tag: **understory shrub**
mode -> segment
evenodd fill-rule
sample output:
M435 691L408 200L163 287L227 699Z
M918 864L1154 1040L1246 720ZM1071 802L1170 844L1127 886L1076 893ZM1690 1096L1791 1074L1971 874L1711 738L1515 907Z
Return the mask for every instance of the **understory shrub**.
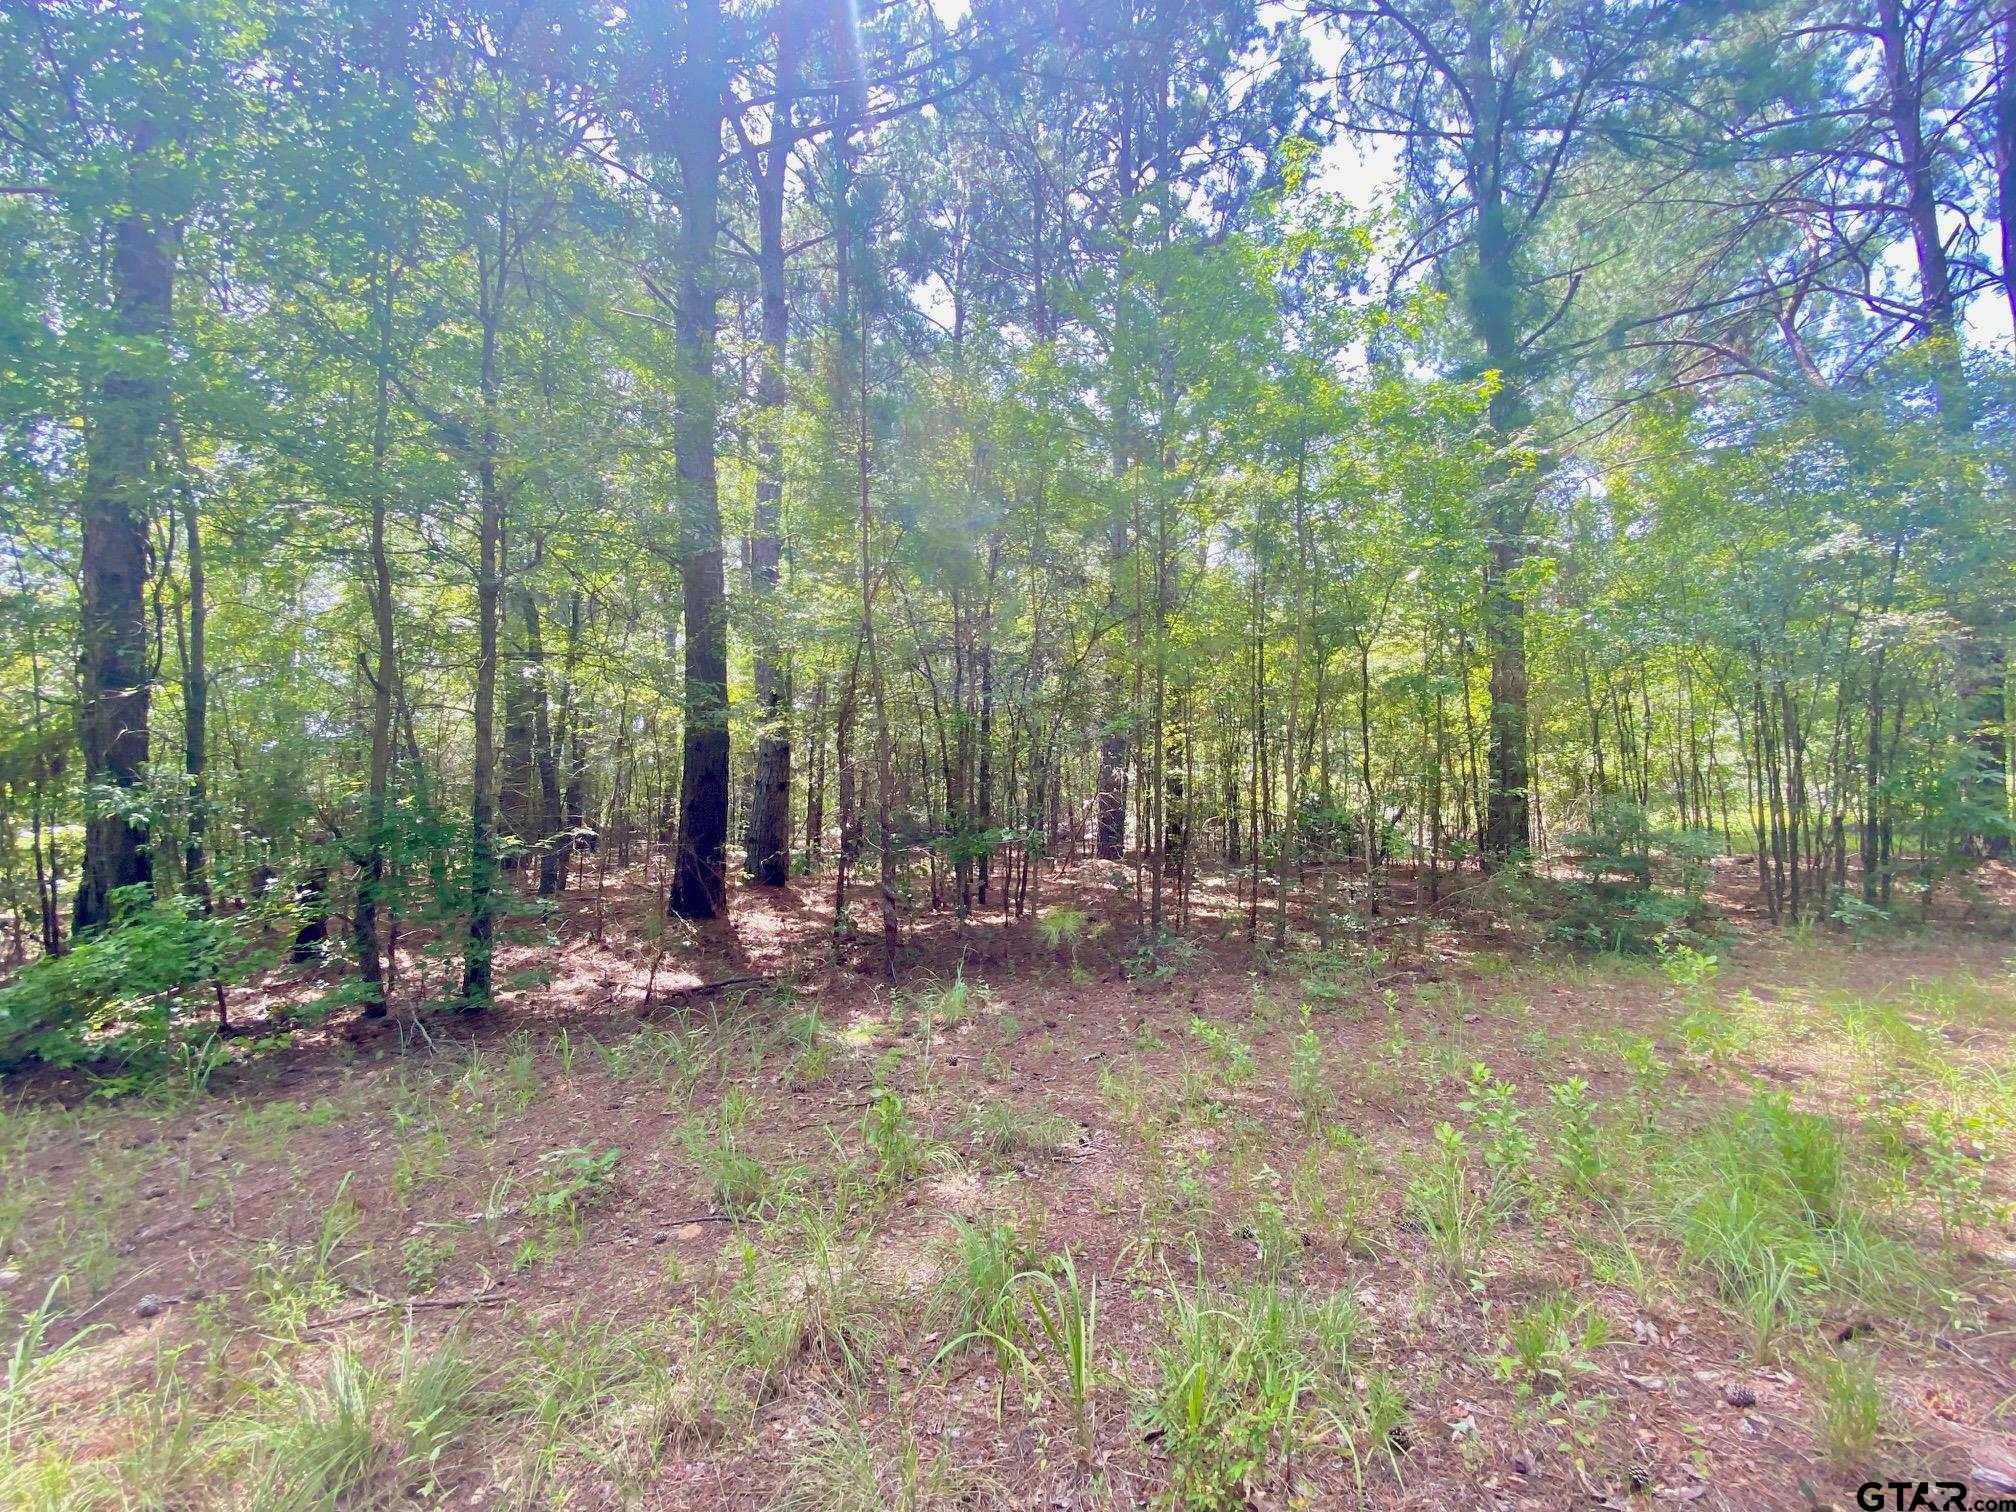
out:
M1629 955L1650 955L1712 939L1717 912L1704 896L1710 876L1707 862L1721 844L1712 832L1655 828L1642 805L1612 798L1592 804L1588 829L1563 837L1580 876L1550 888L1539 903L1553 936L1571 945Z
M259 957L239 916L205 915L189 897L158 899L142 884L113 892L113 920L78 940L66 954L39 959L0 991L0 1071L36 1062L66 1067L101 1058L141 1071L164 1065L191 1022L215 1015L215 994L253 969Z

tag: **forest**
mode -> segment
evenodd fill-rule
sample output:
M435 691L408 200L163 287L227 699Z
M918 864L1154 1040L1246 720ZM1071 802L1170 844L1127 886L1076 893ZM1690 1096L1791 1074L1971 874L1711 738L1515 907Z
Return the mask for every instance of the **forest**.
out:
M20 1508L601 1507L1844 1507L1898 1475L2016 1500L2016 800L2009 711L2016 572L2016 8L1957 0L0 0L0 1499Z

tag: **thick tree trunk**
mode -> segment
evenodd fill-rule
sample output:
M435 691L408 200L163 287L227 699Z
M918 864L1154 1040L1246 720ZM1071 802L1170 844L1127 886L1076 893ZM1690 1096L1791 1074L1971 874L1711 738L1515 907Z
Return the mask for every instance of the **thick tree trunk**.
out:
M1919 282L1919 313L1923 337L1943 344L1937 356L1938 400L1945 423L1957 433L1970 428L1973 410L1959 348L1960 329L1947 248L1940 227L1932 151L1925 139L1922 56L1913 57L1905 9L1898 0L1877 0L1877 30L1883 53L1889 118L1892 125ZM1977 759L1976 780L1983 807L1994 810L1999 818L1972 837L1974 848L1984 854L2002 854L2009 846L2003 829L2008 809L2006 736L2007 630L1992 607L1976 607L1961 651L1964 706ZM2010 247L2007 210L2010 170L2005 132L2016 130L2016 87L2005 76L1997 94L1995 135L2005 281ZM2016 10L2003 23L2003 40L2016 35Z
M1488 788L1482 850L1491 862L1503 864L1531 846L1531 822L1525 610L1515 582L1528 556L1526 535L1534 500L1532 481L1511 458L1501 458L1489 510L1491 535L1484 584L1484 633L1489 662ZM1480 177L1477 235L1478 259L1463 292L1467 313L1499 384L1488 405L1488 417L1498 446L1506 451L1519 444L1528 417L1515 315L1516 281L1502 195L1488 168Z
M140 794L149 752L150 677L145 604L148 524L170 417L169 388L162 370L171 320L177 233L153 216L133 209L113 227L111 355L87 414L85 477L80 506L82 533L78 728L91 795L86 816L83 863L75 900L75 927L80 931L109 921L112 891L152 881L145 826L128 807ZM146 150L143 132L135 148Z
M720 149L719 0L690 0L686 10L686 53L680 108L669 129L680 171L682 198L675 322L680 378L674 437L680 520L680 569L684 631L684 716L678 830L668 909L673 915L693 919L715 918L725 910L729 783L726 602L716 466L716 399L713 373L717 311L716 266Z

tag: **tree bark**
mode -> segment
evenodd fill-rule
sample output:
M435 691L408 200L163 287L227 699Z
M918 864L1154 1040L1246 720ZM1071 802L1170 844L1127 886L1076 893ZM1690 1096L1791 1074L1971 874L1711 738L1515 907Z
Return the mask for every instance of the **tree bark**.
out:
M1515 581L1527 558L1526 532L1532 504L1531 484L1508 458L1501 458L1489 512L1490 541L1484 581L1484 630L1489 662L1488 794L1482 847L1490 860L1502 864L1530 847L1530 778L1528 740L1528 687L1524 607ZM1464 289L1464 302L1490 368L1498 374L1498 386L1488 404L1488 419L1501 452L1517 445L1527 419L1520 348L1515 325L1516 280L1502 192L1490 169L1484 169L1478 187L1477 263Z
M385 331L382 327L373 433L373 476L369 544L371 579L370 601L376 649L364 843L352 919L359 976L365 990L364 1018L379 1018L386 1013L385 971L379 936L379 919L384 890L394 742L394 690L396 675L396 651L390 562L387 538L388 504L383 465L389 442L389 360Z
M206 861L205 838L208 809L206 760L207 742L207 599L198 502L193 486L185 475L179 480L187 557L188 625L183 674L184 728L184 769L186 784L187 817L184 841L184 886L206 914L210 911L211 897ZM178 445L177 466L186 470L187 460Z
M477 582L478 654L473 705L470 896L461 998L464 1011L481 1011L491 1006L497 860L495 711L500 629L500 600L506 571L504 501L497 473L502 305L508 286L510 234L508 207L500 212L496 259L481 271L482 331L479 386L482 420L477 452L479 519L479 557Z
M152 881L145 823L130 812L141 793L149 751L150 680L145 605L148 524L170 417L170 396L165 372L178 235L173 226L136 207L122 214L113 228L111 356L87 414L85 475L80 506L82 533L78 727L89 789L82 868L74 905L74 925L78 932L110 921L112 892ZM135 153L147 151L151 131L135 132Z
M746 874L761 886L784 886L789 878L792 747L789 678L771 606L780 583L783 465L780 426L789 391L785 370L788 316L783 235L784 193L795 128L793 119L798 27L794 8L784 5L777 12L775 94L768 142L761 154L751 150L759 235L757 264L761 294L761 348L756 400L764 413L756 449L757 476L750 569L757 624L753 673L760 717L747 830Z
M561 890L563 874L561 831L563 827L559 758L555 741L548 671L537 598L527 586L519 589L520 612L524 630L526 687L531 709L531 756L537 787L536 800L527 836L533 845L537 870L537 897L553 897Z

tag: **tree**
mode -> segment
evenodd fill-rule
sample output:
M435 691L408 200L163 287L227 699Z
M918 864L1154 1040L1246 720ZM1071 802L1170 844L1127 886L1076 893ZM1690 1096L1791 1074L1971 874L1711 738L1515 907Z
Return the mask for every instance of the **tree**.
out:
M1533 429L1536 387L1556 366L1543 342L1572 312L1587 271L1556 230L1564 202L1594 150L1635 105L1670 48L1710 20L1715 7L1630 0L1559 0L1539 6L1377 0L1324 8L1345 29L1346 55L1337 101L1340 126L1397 138L1419 229L1399 268L1429 265L1460 307L1474 349L1473 370L1489 373L1495 386L1488 412L1503 455L1489 506L1491 541L1483 585L1485 639L1490 661L1490 788L1483 844L1489 855L1505 860L1532 844L1526 609L1542 463Z

